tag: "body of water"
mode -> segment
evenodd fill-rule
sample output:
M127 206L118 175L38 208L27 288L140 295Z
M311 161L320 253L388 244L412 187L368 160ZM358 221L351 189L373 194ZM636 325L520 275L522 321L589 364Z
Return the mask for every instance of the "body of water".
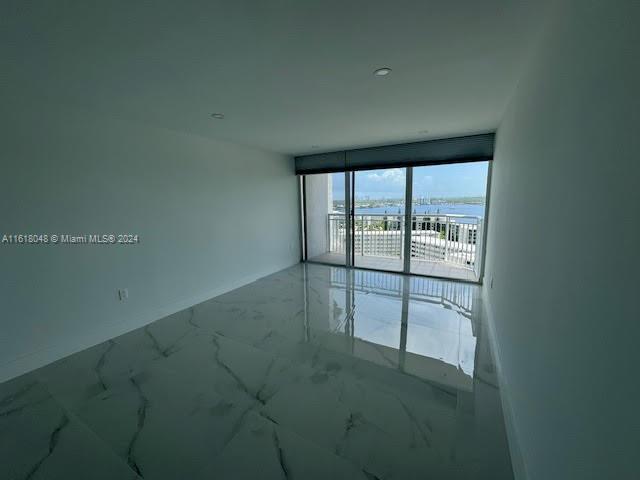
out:
M418 205L414 206L413 211L417 214L455 214L476 216L480 217L484 217L485 211L485 205L474 204L446 203L447 204L427 205ZM390 215L404 214L404 207L394 207L386 206L384 207L374 207L362 208L356 207L355 214L382 214L386 213Z

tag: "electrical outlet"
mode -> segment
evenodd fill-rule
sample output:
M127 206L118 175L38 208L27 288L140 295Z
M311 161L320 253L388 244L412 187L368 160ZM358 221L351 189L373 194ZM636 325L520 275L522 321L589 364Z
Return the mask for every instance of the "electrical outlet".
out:
M129 298L127 297L129 296L128 289L124 288L125 289L119 289L118 292L118 296L120 301L124 301Z

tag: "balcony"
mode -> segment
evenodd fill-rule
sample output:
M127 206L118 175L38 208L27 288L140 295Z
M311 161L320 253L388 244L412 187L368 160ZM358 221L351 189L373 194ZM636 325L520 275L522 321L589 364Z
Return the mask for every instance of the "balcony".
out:
M421 214L412 216L411 235L411 273L473 281L478 279L480 255L483 237L481 217L461 215L444 215ZM354 218L354 254L355 266L384 270L399 271L403 270L405 223L404 215L374 214L356 214ZM327 217L327 228L326 253L316 256L312 260L330 263L343 263L346 250L346 219L343 213L329 213Z

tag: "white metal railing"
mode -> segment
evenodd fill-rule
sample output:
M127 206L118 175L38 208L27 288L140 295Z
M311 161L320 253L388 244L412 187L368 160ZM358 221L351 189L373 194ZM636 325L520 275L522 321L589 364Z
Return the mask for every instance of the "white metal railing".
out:
M427 214L413 214L412 218L411 233L411 257L418 260L449 263L476 270L476 252L480 252L482 237L482 218L475 216L448 214L443 215ZM393 258L403 258L403 244L405 219L403 214L355 214L354 219L354 255ZM344 214L334 213L328 215L328 239L329 253L344 253L346 242L346 220Z

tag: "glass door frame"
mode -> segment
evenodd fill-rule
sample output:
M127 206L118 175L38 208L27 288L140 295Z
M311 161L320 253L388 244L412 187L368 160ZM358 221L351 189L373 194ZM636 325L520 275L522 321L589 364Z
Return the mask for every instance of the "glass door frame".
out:
M345 231L346 240L345 257L346 255L345 263L347 267L354 267L354 195L354 172L350 171L345 171L345 213L346 233Z

